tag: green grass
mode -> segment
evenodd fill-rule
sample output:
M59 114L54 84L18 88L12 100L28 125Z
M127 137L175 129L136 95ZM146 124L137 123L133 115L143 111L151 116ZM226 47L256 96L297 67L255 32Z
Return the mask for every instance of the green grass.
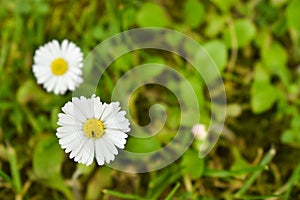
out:
M0 197L4 199L43 199L47 196L51 199L206 199L298 199L300 191L300 164L299 159L300 135L300 76L299 71L300 59L300 17L297 13L300 9L299 0L285 1L243 1L235 0L225 1L213 0L198 1L194 0L176 1L144 1L114 0L98 1L28 0L24 1L16 0L8 1L0 0L0 189ZM94 165L87 167L74 163L59 147L55 137L57 117L61 107L72 98L72 91L60 97L47 92L37 83L32 71L33 53L41 45L53 39L61 41L66 38L76 43L82 50L85 56L102 41L122 31L143 26L161 26L182 32L205 46L221 71L226 90L227 100L227 118L221 138L211 152L202 161L198 157L198 152L195 142L184 155L166 168L144 174L132 174ZM109 101L114 85L123 74L134 66L155 61L170 66L179 71L190 80L193 87L197 89L202 123L208 124L210 117L210 99L205 87L189 64L176 55L161 51L142 50L129 53L112 64L98 85L97 92L103 100ZM148 110L151 105L158 102L163 103L170 114L162 132L149 142L149 149L164 146L173 138L179 123L180 112L176 98L171 92L157 85L149 85L141 88L133 94L130 106L134 122L146 125L149 121ZM129 149L144 148L131 141ZM177 87L183 94L184 88Z

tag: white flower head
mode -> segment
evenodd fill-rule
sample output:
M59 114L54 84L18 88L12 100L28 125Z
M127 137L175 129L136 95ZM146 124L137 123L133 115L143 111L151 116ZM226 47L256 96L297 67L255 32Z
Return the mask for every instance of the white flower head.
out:
M80 49L73 43L66 40L62 40L61 46L56 39L52 41L47 43L36 50L34 57L33 72L37 80L38 84L42 84L45 89L49 92L53 92L56 94L64 94L68 90L74 91L83 81L81 77L82 73L81 69L83 65L83 54Z
M205 140L207 136L206 128L205 125L201 124L197 124L192 127L192 132L196 139L201 140Z
M109 104L102 103L99 98L92 94L91 98L86 98L82 96L79 98L73 97L71 102L67 102L62 108L63 113L58 113L58 123L59 127L56 134L59 139L59 143L66 153L70 153L69 157L77 162L87 165L87 166L93 163L94 157L99 165L113 161L118 153L117 147L121 149L124 149L128 135L125 133L130 131L129 120L125 117L126 111L120 111L120 106L119 102L113 102Z

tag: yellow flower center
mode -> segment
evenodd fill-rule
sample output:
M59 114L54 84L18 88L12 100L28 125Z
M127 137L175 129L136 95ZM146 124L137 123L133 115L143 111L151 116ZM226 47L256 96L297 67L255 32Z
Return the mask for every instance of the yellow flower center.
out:
M65 72L66 72L68 68L68 63L64 60L66 59L60 58L56 58L58 59L53 60L51 64L51 69L53 74L59 76L65 74Z
M96 139L101 137L104 133L104 127L103 123L99 120L95 119L88 119L85 123L83 128L85 135L89 138L91 138Z

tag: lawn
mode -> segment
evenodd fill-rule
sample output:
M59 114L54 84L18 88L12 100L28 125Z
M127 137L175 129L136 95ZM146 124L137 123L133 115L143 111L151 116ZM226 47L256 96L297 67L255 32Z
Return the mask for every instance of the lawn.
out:
M300 0L152 0L90 0L73 1L57 0L0 0L0 199L79 199L193 199L214 200L248 199L289 200L300 199ZM89 141L96 146L90 155L70 159L71 152L65 152L69 147L64 146L67 103L84 102L84 96L95 101L101 100L104 110L112 109L110 114L103 112L101 120L96 117L85 122L75 121L88 110L84 109L72 117L76 127L82 124L80 132L84 135L72 139ZM60 76L75 66L72 82L66 77L55 83L44 83L38 67L53 55L54 41L63 48L67 40L74 45L68 54L68 61L56 59L57 68L53 69L54 61L47 66L51 76ZM104 114L111 117L117 102L121 102L119 114L126 110L126 115L119 118L118 124L113 128L116 137L109 142L109 120L104 120ZM97 143L105 140L107 149L97 150ZM118 147L109 148L108 143ZM127 126L127 118L130 125L130 132Z

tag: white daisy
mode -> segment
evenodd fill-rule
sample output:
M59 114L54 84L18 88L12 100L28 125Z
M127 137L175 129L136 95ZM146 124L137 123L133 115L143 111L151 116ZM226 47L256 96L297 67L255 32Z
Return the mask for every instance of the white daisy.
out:
M56 94L64 94L68 89L72 91L82 83L81 73L82 74L81 69L83 65L83 54L80 49L74 43L64 40L60 45L56 39L42 46L36 51L34 57L33 72L37 80L38 84L43 84L43 87L49 92L53 91Z
M82 96L80 98L74 97L72 98L72 102L67 102L62 109L63 113L58 113L58 123L59 127L56 134L59 139L59 143L66 153L70 153L69 157L77 162L82 163L88 166L92 163L95 157L99 165L113 161L118 153L117 147L123 149L125 146L128 135L124 132L130 132L129 124L130 126L129 120L125 118L126 111L120 111L119 102L113 102L109 104L101 103L100 98L94 95L90 98L86 98Z

